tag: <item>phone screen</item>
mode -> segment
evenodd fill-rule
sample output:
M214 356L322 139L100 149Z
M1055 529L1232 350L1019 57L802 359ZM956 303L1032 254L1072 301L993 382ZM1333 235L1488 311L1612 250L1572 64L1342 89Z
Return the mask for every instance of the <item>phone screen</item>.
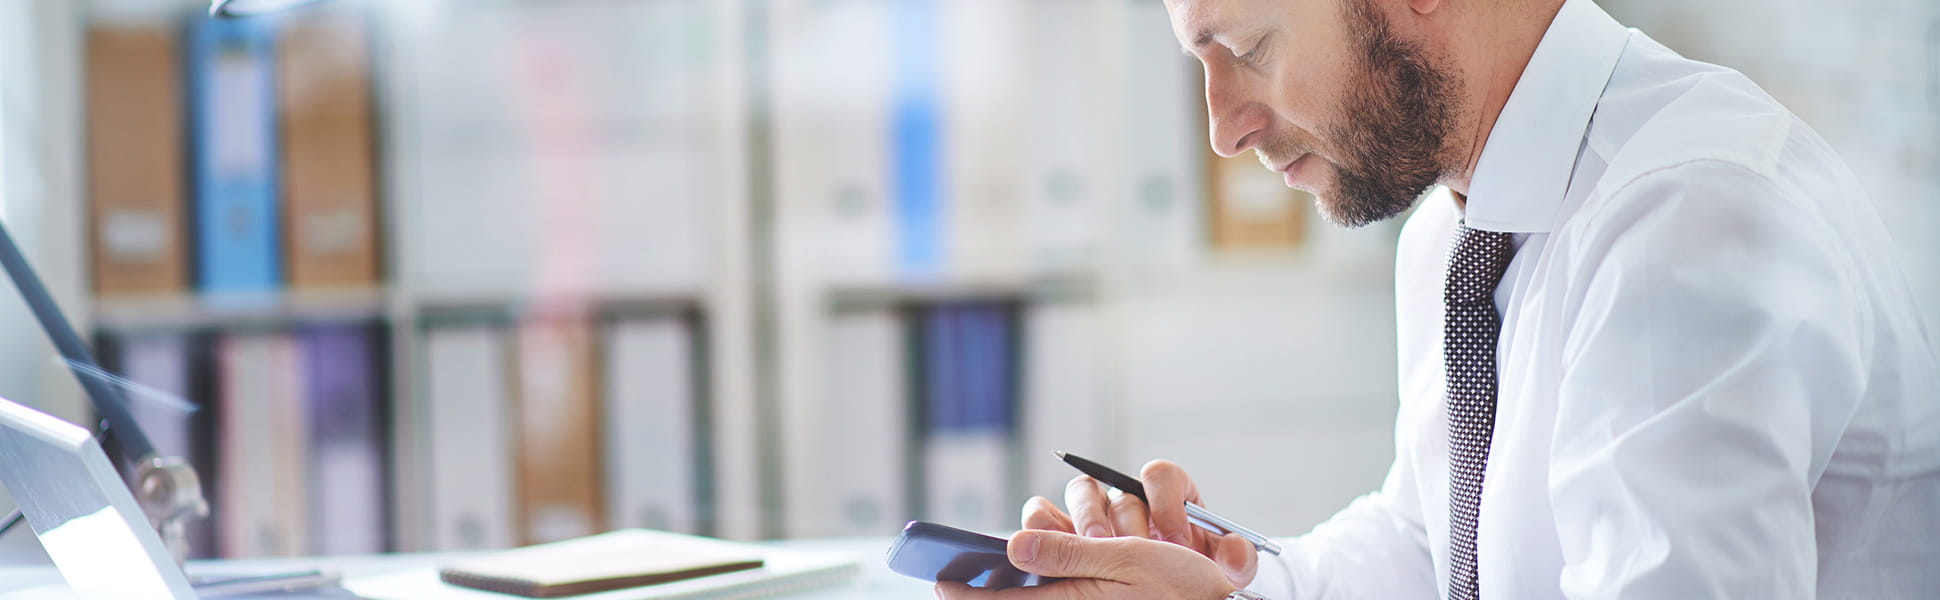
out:
M889 553L889 565L894 572L928 581L955 581L977 588L994 589L1040 585L1056 580L1019 570L1009 562L1004 539L936 524L918 521L908 524Z

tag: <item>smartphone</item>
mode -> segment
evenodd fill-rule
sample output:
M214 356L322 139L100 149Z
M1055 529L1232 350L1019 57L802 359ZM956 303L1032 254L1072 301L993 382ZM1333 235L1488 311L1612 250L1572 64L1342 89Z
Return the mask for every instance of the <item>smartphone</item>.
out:
M1008 540L929 522L911 521L888 551L888 564L892 571L911 577L933 582L952 581L983 589L1001 589L1049 584L1057 579L1021 571L1011 564L1006 549Z

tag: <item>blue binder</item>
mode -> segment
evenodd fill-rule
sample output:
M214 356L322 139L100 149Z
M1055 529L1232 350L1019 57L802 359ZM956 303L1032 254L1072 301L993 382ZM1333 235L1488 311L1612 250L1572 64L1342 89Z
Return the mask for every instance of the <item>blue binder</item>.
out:
M198 287L206 296L273 291L281 280L279 193L272 26L263 20L194 18L190 23L187 63L190 114L195 274Z
M939 275L945 263L944 212L945 200L940 50L937 45L940 33L938 0L898 0L894 6L893 24L895 53L891 134L892 185L898 222L897 241L898 270L905 279L926 279Z
M966 302L932 307L922 311L919 326L924 449L922 499L925 517L977 530L997 531L1008 524L1018 475L1015 465L1017 400L1020 387L1016 311L1010 304L992 302Z
M966 336L970 351L971 362L968 366L971 376L967 384L969 410L968 423L970 427L1001 432L1007 439L1016 437L1016 413L1020 390L1017 314L1012 306L1001 304L983 304L969 310Z
M389 549L387 512L385 406L379 362L381 358L379 332L375 327L361 324L319 324L306 327L299 334L303 381L310 442L311 539L317 553L328 555L356 555L381 553Z

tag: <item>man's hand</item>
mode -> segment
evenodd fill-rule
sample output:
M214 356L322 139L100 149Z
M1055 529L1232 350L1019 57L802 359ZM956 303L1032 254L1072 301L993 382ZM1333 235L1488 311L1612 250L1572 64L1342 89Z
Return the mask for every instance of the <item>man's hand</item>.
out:
M1096 539L1059 532L1026 530L1013 535L1008 544L1009 560L1020 569L1043 576L1064 579L1047 585L996 590L973 589L960 583L939 583L936 588L939 597L948 600L1081 600L1099 599L1158 600L1221 600L1237 588L1210 559L1179 546L1136 537Z
M1169 542L1192 549L1216 563L1235 587L1243 587L1252 582L1258 571L1258 554L1252 544L1236 534L1217 535L1189 524L1184 506L1187 501L1205 506L1192 480L1179 465L1166 460L1155 460L1145 465L1140 474L1151 508L1136 497L1107 488L1089 476L1078 476L1067 485L1065 498L1069 516L1048 499L1036 496L1024 505L1023 528L1066 532L1093 538L1136 537Z

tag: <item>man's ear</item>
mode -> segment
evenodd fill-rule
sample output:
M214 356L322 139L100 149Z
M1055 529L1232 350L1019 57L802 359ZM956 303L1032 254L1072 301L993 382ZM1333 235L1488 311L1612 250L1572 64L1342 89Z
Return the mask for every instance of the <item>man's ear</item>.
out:
M1407 0L1410 7L1417 15L1426 15L1431 14L1440 8L1441 0Z

